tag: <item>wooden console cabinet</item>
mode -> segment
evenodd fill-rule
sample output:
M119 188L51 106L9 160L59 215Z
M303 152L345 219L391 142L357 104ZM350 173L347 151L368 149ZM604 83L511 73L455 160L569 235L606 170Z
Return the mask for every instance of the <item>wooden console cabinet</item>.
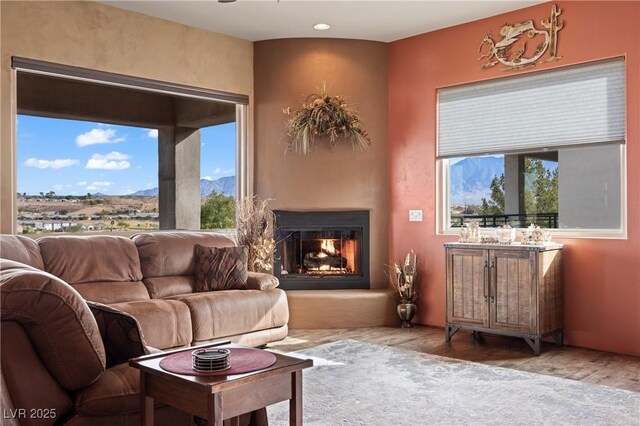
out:
M560 347L563 341L563 311L562 244L534 245L507 245L456 243L449 243L445 245L446 255L446 316L445 337L448 342L459 329L521 337L530 345L536 355L540 354L540 340L551 335Z

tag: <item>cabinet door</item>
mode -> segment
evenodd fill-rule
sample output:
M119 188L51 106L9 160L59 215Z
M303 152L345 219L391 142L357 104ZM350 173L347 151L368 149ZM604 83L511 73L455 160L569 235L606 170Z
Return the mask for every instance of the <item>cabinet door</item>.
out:
M520 332L535 332L535 288L536 284L535 275L535 253L527 251L491 250L489 254L490 293L489 314L491 328Z
M465 325L473 325L483 327L488 327L489 323L486 298L488 294L488 274L487 251L480 249L463 249L449 248L447 254L447 322Z

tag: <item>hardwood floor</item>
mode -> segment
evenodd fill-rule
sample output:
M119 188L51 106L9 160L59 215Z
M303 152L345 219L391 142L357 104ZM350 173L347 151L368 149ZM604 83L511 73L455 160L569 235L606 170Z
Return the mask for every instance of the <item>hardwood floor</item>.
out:
M564 378L640 392L640 357L617 354L566 346L560 348L551 343L543 343L542 355L535 357L529 347L522 339L482 334L476 340L471 333L460 331L453 337L450 343L444 342L444 329L424 326L416 326L409 329L402 329L398 327L384 327L341 329L297 329L289 330L289 336L283 341L269 344L269 348L287 352L314 347L319 345L344 339L350 339L464 360Z

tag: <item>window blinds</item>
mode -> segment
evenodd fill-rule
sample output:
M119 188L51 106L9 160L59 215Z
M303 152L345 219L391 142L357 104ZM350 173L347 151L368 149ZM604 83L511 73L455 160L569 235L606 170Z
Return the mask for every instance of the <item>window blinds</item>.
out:
M438 90L438 158L484 154L524 151L597 143L615 142L623 143L625 138L625 70L623 58L515 77L498 79L493 81L442 89Z

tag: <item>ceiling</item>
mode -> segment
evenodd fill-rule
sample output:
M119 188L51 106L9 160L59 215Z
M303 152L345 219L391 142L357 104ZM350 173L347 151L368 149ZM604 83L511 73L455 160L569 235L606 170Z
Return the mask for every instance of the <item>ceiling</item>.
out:
M544 1L518 0L485 1L475 0L458 1L454 0L435 1L373 0L241 0L231 3L220 3L216 0L186 1L167 1L145 0L141 1L107 0L102 3L195 27L230 35L252 41L281 38L318 37L360 39L388 42L484 18L537 4ZM313 30L313 25L320 22L330 24L331 28L324 31Z

